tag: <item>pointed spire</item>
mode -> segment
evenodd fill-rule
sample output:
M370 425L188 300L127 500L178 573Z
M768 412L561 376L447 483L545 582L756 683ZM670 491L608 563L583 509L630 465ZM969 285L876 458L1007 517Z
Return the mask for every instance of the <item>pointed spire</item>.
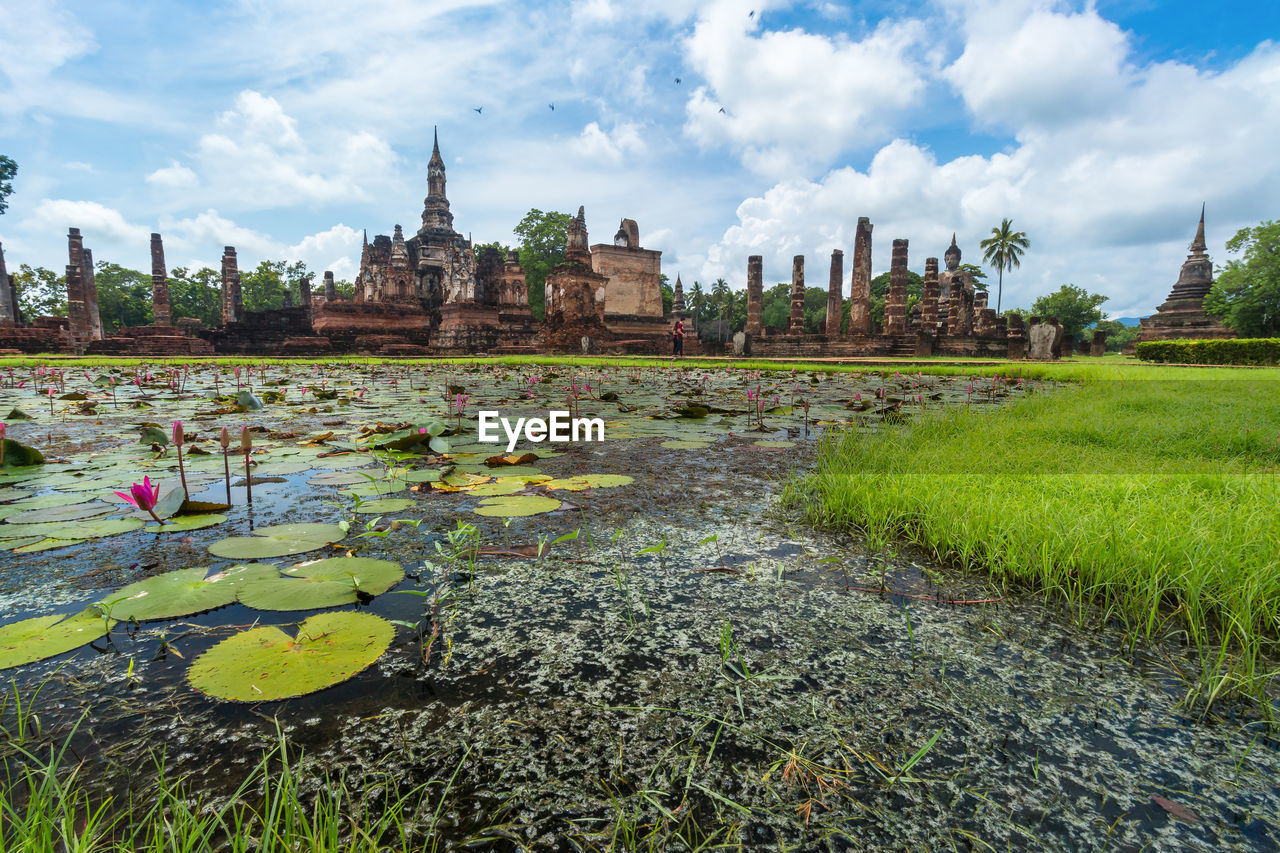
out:
M1194 253L1201 254L1206 253L1207 245L1205 240L1204 225L1205 206L1202 201L1202 211L1195 238L1189 249Z
M439 156L438 133L438 126L433 126L433 154Z
M579 210L577 214L577 220L585 224L585 217L584 206L580 204Z
M951 247L958 247L957 242L956 236L956 232L953 232L953 237L951 243Z

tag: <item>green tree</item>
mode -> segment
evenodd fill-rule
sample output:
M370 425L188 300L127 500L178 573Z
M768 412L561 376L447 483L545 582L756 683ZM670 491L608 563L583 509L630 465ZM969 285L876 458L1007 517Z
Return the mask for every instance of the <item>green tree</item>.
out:
M790 298L791 284L787 282L781 282L763 291L761 306L761 319L762 325L771 329L780 334L785 333L789 324L790 310Z
M1280 331L1280 221L1262 221L1258 226L1241 229L1226 244L1227 251L1233 254L1243 252L1242 257L1229 260L1218 272L1217 279L1204 302L1206 312L1220 318L1230 327L1245 337L1276 336Z
M1084 289L1071 284L1063 284L1057 291L1038 297L1033 304L1031 314L1045 318L1054 317L1064 328L1064 333L1079 336L1085 328L1094 326L1104 316L1099 306L1108 301L1108 297L1098 294L1090 294Z
M700 329L704 316L706 296L699 281L695 280L686 297L686 303L691 315L694 330Z
M983 252L983 261L997 270L999 274L996 312L1000 314L1002 294L1002 278L1004 270L1019 267L1022 254L1030 247L1030 242L1025 232L1012 230L1012 221L1005 217L999 227L992 229L992 236L979 242Z
M19 308L25 319L29 322L41 316L67 317L67 301L65 277L43 267L33 268L23 263L16 274L12 274L13 282L17 291Z
M293 305L297 306L300 302L301 289L300 284L301 279L312 275L305 264L301 262L287 263L283 261L268 261L264 260L251 272L241 274L241 296L245 311L263 311L283 308L285 292L289 290Z
M99 312L104 331L110 332L120 328L149 325L152 320L152 285L150 275L106 261L98 261L95 265L95 284L97 292Z
M1098 321L1093 330L1107 332L1105 347L1107 352L1118 352L1131 343L1136 342L1140 331L1140 326L1128 327L1117 321L1103 319Z
M180 318L198 318L207 328L215 328L221 325L221 276L219 271L206 267L191 272L186 268L174 268L168 280L172 317L174 321Z
M976 290L987 291L989 287L986 279L987 275L981 267L973 264L964 263L959 265L959 270L963 272L968 272L971 276Z
M534 208L514 227L513 232L520 241L519 256L528 286L530 307L535 319L542 320L545 312L545 280L555 266L564 262L568 227L573 218L570 214L554 211L544 212Z
M884 320L884 313L890 281L890 272L885 272L873 278L870 283L869 315L873 325L883 328ZM923 292L923 277L908 269L907 274L907 298L906 309L909 313L911 307L921 300Z
M7 199L13 192L12 180L16 177L18 167L15 161L4 155L0 155L0 215L7 210Z
M664 273L659 273L659 280L660 291L663 305L663 312L664 316L669 316L673 310L674 300L674 287L670 284L668 276ZM686 297L686 308L687 306L687 295Z

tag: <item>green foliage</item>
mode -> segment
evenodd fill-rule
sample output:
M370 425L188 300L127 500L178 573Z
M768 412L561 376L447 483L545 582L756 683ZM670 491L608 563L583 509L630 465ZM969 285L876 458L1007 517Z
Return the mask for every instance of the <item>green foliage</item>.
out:
M7 211L7 200L13 191L12 181L16 176L18 168L15 161L4 155L0 155L0 215Z
M251 272L241 274L241 290L243 306L246 311L262 311L282 308L284 303L284 295L287 289L291 294L293 303L296 307L300 302L300 280L312 275L304 263L298 261L288 265L283 261L268 261L264 260Z
M670 316L674 303L674 287L670 284L666 274L660 274L659 278L660 290L662 297L664 315ZM686 309L688 306L688 295L686 292Z
M898 535L956 568L987 571L999 582L1031 586L1069 603L1082 620L1097 614L1124 620L1134 638L1159 641L1178 629L1199 655L1203 670L1187 675L1203 705L1232 693L1264 697L1278 665L1268 652L1280 637L1275 608L1280 592L1280 528L1274 522L1280 482L1272 473L1280 462L1280 448L1271 440L1280 430L1280 400L1275 381L1256 371L1254 382L1223 372L1212 380L1128 381L1136 375L1130 367L1124 381L1105 381L1105 369L1085 372L1098 378L1083 388L1033 396L993 411L958 410L919 420L910 427L869 435L852 430L833 435L821 446L817 471L787 493L820 526L860 530L875 547ZM985 449L983 470L936 476L955 465L957 449L980 445Z
M999 227L992 228L992 236L981 241L980 246L983 250L983 260L990 266L998 270L998 279L997 314L1001 309L1003 270L1019 267L1022 254L1030 247L1030 242L1025 232L1013 232L1011 219L1005 218Z
M981 267L973 264L963 263L958 266L960 271L967 272L971 275L975 288L982 291L988 290L988 284L986 280L987 275Z
M1204 302L1206 312L1220 318L1230 327L1242 335L1253 337L1265 337L1280 334L1280 221L1270 220L1251 228L1240 229L1225 245L1229 253L1243 252L1243 257L1230 260L1218 272L1217 279Z
M186 268L174 268L168 279L172 319L187 318L198 318L206 327L213 328L221 326L221 276L219 271L206 267L191 272Z
M1108 301L1108 297L1098 294L1090 294L1084 289L1071 284L1063 284L1057 291L1037 297L1030 312L1043 318L1055 317L1062 325L1065 333L1078 337L1086 327L1091 327L1102 319L1101 305Z
M43 267L32 267L23 263L12 277L18 297L19 308L25 318L29 322L41 316L67 317L67 305L65 277Z
M1136 354L1141 360L1160 363L1239 365L1280 365L1280 338L1255 338L1251 339L1153 341L1137 343Z
M535 320L542 320L545 312L545 281L553 268L564 261L568 226L574 216L556 211L544 212L534 208L513 228L513 232L520 241L519 250L520 262L525 274L529 292L529 304Z
M152 287L150 275L106 261L98 261L95 265L95 282L98 298L99 314L105 331L109 332L124 327L144 326L152 323Z
M1099 320L1093 329L1096 331L1103 331L1107 333L1105 348L1107 352L1118 352L1137 340L1140 331L1140 327L1129 327L1116 321L1108 320Z
M890 283L890 273L886 272L872 278L870 285L870 298L869 315L874 328L883 328L884 320L884 311ZM914 272L907 270L907 300L906 307L908 311L923 298L923 277Z

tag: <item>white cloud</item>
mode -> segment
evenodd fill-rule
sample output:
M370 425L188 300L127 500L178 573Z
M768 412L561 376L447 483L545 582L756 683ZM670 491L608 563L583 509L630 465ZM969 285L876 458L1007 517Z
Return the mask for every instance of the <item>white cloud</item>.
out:
M1048 8L1027 8L1022 0L984 0L966 11L964 26L967 36L963 53L941 73L950 82L980 124L1020 129L1029 125L1054 127L1105 114L1117 105L1132 72L1125 64L1129 39L1117 25L1101 18L1093 7L1078 13L1055 12Z
M97 46L91 32L78 22L74 16L53 2L32 3L21 0L6 0L0 3L0 33L4 33L4 49L0 51L0 71L19 89L50 74L71 60L93 52Z
M646 149L640 128L637 124L625 122L615 125L611 131L605 132L597 122L593 121L586 125L578 138L572 142L572 151L580 157L614 163L621 163L625 157L642 153Z
M145 178L146 182L164 189L187 189L198 185L199 181L194 171L180 164L176 161L172 161L170 166L160 168L148 174Z
M882 139L905 109L917 103L925 90L927 67L919 61L926 33L918 20L885 21L859 42L842 35L827 36L796 29L758 32L758 20L747 15L751 0L721 0L702 12L685 46L687 60L707 82L695 89L687 103L684 132L703 148L725 147L739 155L746 166L762 174L778 176L825 164L842 151Z
M94 248L99 240L111 243L137 240L144 244L149 240L150 231L146 227L129 223L118 210L93 201L78 201L62 199L42 199L23 222L24 229L36 233L43 232L66 233L69 228L76 227L80 229L87 245ZM96 257L103 257L100 251Z

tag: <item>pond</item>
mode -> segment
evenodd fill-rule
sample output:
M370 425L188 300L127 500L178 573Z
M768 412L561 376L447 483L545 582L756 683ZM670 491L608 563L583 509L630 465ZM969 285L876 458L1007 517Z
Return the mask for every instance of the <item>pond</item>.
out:
M1180 704L1188 652L1173 645L1132 648L1095 613L1078 620L1055 604L932 564L905 548L871 552L862 541L807 530L778 503L781 486L807 468L825 430L880 429L950 407L991 407L1054 388L1031 381L870 373L484 364L281 364L168 367L26 367L0 378L8 437L45 455L44 466L0 468L0 654L25 654L58 632L44 623L19 638L13 625L49 614L72 617L93 643L2 671L39 715L43 740L69 740L100 794L145 791L154 756L199 799L229 798L266 750L285 738L310 794L338 775L371 803L432 779L439 808L406 819L418 831L429 825L441 849L938 849L1044 848L1275 849L1278 745L1262 722L1229 707L1208 718ZM557 409L605 421L604 442L477 444L478 412L533 418ZM191 504L161 526L114 494L146 478L160 489L160 517L177 508L184 475ZM229 488L219 435L230 431ZM249 428L249 482L239 435ZM181 474L172 423L181 420ZM980 448L959 455L981 467Z

